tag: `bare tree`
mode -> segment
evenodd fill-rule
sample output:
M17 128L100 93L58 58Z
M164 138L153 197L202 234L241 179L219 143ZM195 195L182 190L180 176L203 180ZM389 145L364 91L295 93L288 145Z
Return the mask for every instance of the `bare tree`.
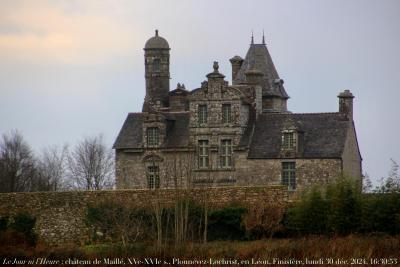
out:
M42 184L42 190L59 191L65 189L64 185L67 153L68 153L66 144L62 148L55 146L51 146L44 149L40 158L37 165L38 171L38 177Z
M389 172L388 177L380 179L380 185L373 191L378 192L385 193L400 192L400 182L399 165L395 160L391 159L391 168Z
M373 187L372 182L368 173L365 173L365 174L362 179L362 191L363 193L367 193L371 192Z
M68 156L68 168L70 179L73 188L87 190L98 190L112 188L114 184L114 162L112 150L105 145L101 135L93 137L87 137L78 143Z
M32 183L36 173L34 156L31 149L22 136L17 130L13 130L8 134L4 134L0 143L0 192L12 192L33 191Z

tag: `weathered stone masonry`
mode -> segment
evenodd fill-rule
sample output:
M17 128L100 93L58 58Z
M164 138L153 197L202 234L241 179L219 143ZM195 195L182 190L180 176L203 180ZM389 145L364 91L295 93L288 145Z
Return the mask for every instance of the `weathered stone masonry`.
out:
M25 212L37 218L35 231L38 235L40 241L48 245L84 244L89 238L89 233L88 228L85 224L85 216L88 205L104 202L113 202L124 203L130 207L151 208L158 204L166 206L174 205L176 198L186 194L188 198L192 199L199 202L206 200L210 208L215 207L224 206L230 203L241 203L244 205L260 205L260 203L272 203L275 205L285 205L288 199L288 192L283 186L269 186L267 187L232 187L214 188L205 190L201 189L181 190L172 189L154 190L128 190L92 191L48 192L26 193L8 193L0 194L0 216L11 216L21 212Z
M345 90L338 95L339 103L337 112L313 113L293 113L288 110L287 102L289 97L284 87L284 81L280 78L270 55L264 37L261 44L256 44L252 38L250 46L244 59L237 55L230 59L232 66L232 80L231 85L219 70L218 62L214 62L213 71L207 74L200 87L188 91L183 84L178 83L177 88L170 92L169 79L169 54L170 48L168 42L157 33L145 43L145 63L146 93L142 113L129 113L113 146L116 153L116 180L118 189L137 188L182 188L232 186L257 186L285 184L291 190L301 190L316 184L325 184L342 175L352 177L361 185L362 173L362 161L353 119L353 95L349 90Z

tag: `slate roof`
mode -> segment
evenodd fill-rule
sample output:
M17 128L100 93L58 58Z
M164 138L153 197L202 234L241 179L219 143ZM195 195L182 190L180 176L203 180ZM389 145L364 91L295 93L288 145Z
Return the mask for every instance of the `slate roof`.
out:
M170 148L178 148L187 147L189 143L189 112L173 112L165 114L167 121L167 139L165 147Z
M263 113L257 119L249 147L249 158L279 158L281 149L281 131L285 129L290 121L298 129L303 132L303 145L302 158L340 158L344 149L349 122L341 113L316 113L304 114L282 113Z
M304 114L282 113L262 113L256 120L251 116L248 126L240 142L240 147L249 147L248 158L280 158L281 146L281 131L292 126L298 129L303 143L301 154L300 158L340 158L343 152L348 128L350 124L343 114L337 113L314 113ZM189 134L189 112L167 112L163 114L167 124L167 134L164 148L183 148L188 146ZM115 142L113 148L116 149L128 149L143 148L142 140L143 118L143 113L129 113Z
M238 83L242 83L246 82L245 76L245 72L248 70L255 69L260 71L264 74L262 87L263 89L263 96L277 96L283 98L289 98L283 86L276 82L280 80L280 79L273 62L268 50L265 44L251 44L249 49L244 60L240 69L237 74L235 79Z
M166 121L167 125L167 130L166 141L164 147L167 148L175 148L184 147L188 146L189 124L189 112L169 112L167 113L162 113ZM114 149L132 149L143 148L143 113L129 113L125 121L113 146Z
M143 130L142 132L143 126L143 113L129 113L123 125L113 146L114 149L133 148L142 148Z

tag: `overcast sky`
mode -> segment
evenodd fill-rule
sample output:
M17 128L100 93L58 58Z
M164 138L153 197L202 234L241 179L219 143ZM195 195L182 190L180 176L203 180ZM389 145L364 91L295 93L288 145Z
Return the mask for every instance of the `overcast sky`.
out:
M185 83L187 89L197 88L211 70L213 61L219 61L221 71L231 83L230 58L235 55L245 56L253 29L256 43L260 43L264 29L268 48L280 76L290 97L288 107L291 112L330 112L338 110L338 93L349 88L354 95L354 117L365 171L375 180L388 174L391 158L400 161L400 103L400 51L400 1L392 0L369 1L342 0L323 1L319 0L235 1L198 1L180 0L160 1L104 0L33 0L29 1L11 0L0 0L0 135L17 128L36 151L50 145L74 144L83 137L103 133L107 144L112 145L128 112L140 112L145 92L143 52L144 42L153 35L155 28L169 42L171 49L171 90L178 82Z

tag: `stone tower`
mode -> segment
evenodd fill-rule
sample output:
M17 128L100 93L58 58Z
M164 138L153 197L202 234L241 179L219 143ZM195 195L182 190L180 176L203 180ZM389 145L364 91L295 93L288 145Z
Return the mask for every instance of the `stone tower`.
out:
M169 50L170 50L168 42L162 37L158 36L158 30L155 31L155 36L149 39L146 43L144 48L146 89L146 94L142 110L144 112L168 106L168 99L170 74L169 69L169 56L170 58Z

